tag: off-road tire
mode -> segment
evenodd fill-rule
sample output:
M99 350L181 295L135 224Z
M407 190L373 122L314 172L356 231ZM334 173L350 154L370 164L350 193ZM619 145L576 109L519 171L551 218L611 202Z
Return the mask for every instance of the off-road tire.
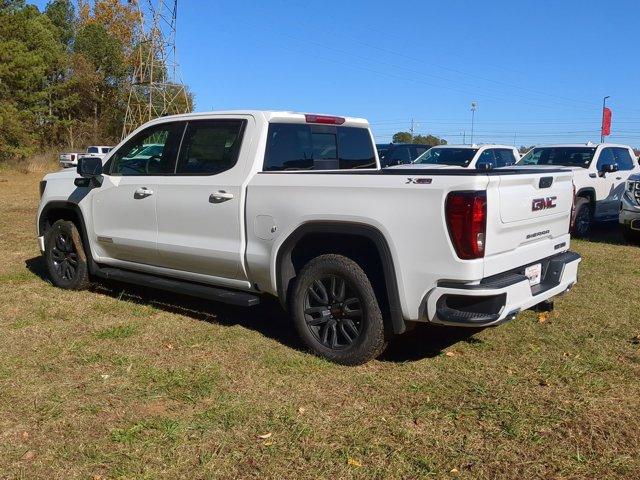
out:
M589 236L593 223L593 211L590 200L586 198L577 198L576 201L574 215L571 232L572 236L576 238L585 238Z
M326 254L314 258L305 265L297 278L289 303L291 315L297 331L305 345L314 353L333 362L346 365L356 365L365 363L379 356L386 347L385 329L382 314L370 280L360 266L352 260L344 256L333 254ZM318 282L324 285L325 295L321 294L323 289L318 286ZM325 296L331 305L323 306ZM356 312L361 312L356 321ZM335 337L336 345L332 345Z
M48 273L53 284L60 288L72 290L82 290L89 287L90 282L86 255L79 231L73 222L66 220L57 220L45 234L45 248L44 257Z

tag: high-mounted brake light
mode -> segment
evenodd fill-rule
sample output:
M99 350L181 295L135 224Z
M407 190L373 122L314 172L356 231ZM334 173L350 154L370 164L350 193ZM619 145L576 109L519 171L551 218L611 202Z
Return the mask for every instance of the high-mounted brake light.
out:
M331 116L321 115L305 114L306 123L330 124L331 125L341 125L345 123L345 118Z
M445 207L445 214L450 237L459 258L464 260L475 259L484 257L485 245L487 201L486 194L483 190L482 192L451 192L447 197Z

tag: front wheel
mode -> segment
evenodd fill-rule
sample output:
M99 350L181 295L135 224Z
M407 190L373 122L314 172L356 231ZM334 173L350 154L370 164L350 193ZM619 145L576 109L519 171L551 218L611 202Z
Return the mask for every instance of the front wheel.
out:
M373 288L367 276L357 263L343 255L327 254L312 259L302 270L296 282L291 299L291 312L295 326L301 338L308 348L318 355L340 364L351 365L361 364L375 358L383 352L386 346L384 322Z
M578 198L576 201L574 218L573 221L572 235L577 238L584 238L588 236L591 230L593 219L593 213L590 201L585 198Z
M89 277L87 259L79 232L76 226L73 222L65 220L57 220L45 234L45 250L44 255L46 264L52 283L56 286L64 289L81 290L89 287Z

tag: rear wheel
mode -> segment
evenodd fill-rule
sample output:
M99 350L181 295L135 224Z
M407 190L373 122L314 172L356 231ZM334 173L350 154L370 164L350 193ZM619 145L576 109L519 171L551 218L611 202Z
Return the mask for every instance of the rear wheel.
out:
M327 254L312 259L302 270L297 280L291 299L291 311L296 328L306 346L315 353L337 363L348 365L362 364L380 355L386 347L384 325L381 312L370 281L360 266L350 259L341 255Z
M47 268L52 282L55 286L66 289L81 290L89 286L89 279L87 259L78 229L73 222L65 220L57 220L45 235L45 251L44 255Z
M573 222L572 235L577 238L584 238L588 236L591 230L593 219L593 212L591 202L585 198L578 198L576 201L574 217Z

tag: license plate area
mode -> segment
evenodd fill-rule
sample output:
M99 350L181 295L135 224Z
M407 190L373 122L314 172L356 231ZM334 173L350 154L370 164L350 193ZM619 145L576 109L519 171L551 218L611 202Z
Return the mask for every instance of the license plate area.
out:
M536 264L525 267L524 274L529 280L530 286L538 285L541 283L542 273L542 266L541 262Z

